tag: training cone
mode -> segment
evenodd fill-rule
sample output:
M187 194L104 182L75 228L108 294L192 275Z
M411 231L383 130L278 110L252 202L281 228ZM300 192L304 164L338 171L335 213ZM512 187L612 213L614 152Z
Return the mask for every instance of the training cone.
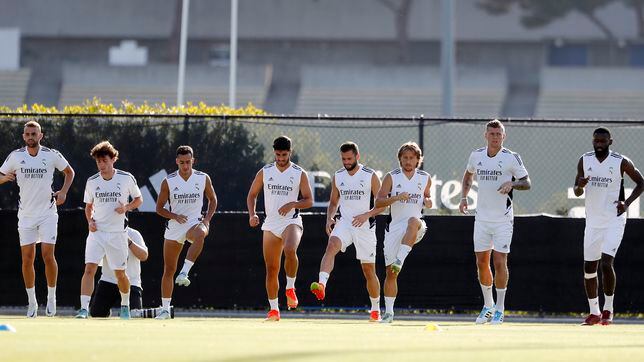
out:
M15 328L12 326L8 324L0 324L0 331L12 332L16 332Z
M432 323L430 323L426 325L425 328L426 331L433 331L438 332L442 331L442 330L438 324Z

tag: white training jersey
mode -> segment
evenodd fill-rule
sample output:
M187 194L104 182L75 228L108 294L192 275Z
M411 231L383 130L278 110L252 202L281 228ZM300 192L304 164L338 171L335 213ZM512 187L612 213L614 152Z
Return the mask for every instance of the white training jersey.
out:
M126 213L122 214L118 214L115 210L121 204L128 204L130 196L133 199L141 196L141 192L133 175L127 172L115 169L112 179L106 180L98 173L90 177L87 181L84 196L84 202L93 204L93 216L98 231L107 232L120 232L124 231L127 225L127 218Z
M391 224L394 225L399 222L408 222L409 218L414 217L420 219L422 218L422 212L424 205L424 193L430 179L430 175L426 172L422 170L416 169L412 177L409 179L399 167L389 173L392 179L392 183L391 196L395 196L407 192L411 197L405 201L399 200L390 205Z
M603 162L599 162L594 152L585 153L582 158L584 177L591 177L585 188L585 201L586 219L587 225L596 228L601 228L613 225L617 222L623 222L626 217L626 212L618 217L615 201L624 200L623 178L621 171L621 164L624 156L611 151Z
M207 174L193 169L191 174L188 180L184 180L178 172L176 171L168 175L166 179L169 189L169 199L170 211L176 214L183 215L188 218L188 223L195 224L201 220L202 216L202 212L207 177ZM168 224L169 228L180 225L177 221L169 219Z
M372 195L371 182L374 171L361 164L356 165L359 169L352 175L344 168L337 171L334 176L334 184L339 192L339 207L338 212L340 222L351 224L355 216L368 212L371 208ZM367 229L371 227L370 223L365 223L360 227Z
M280 207L290 202L295 202L299 199L300 185L302 175L305 171L299 166L291 162L289 167L281 173L274 162L263 167L263 188L266 218L265 222L281 219L294 219L299 217L299 209L293 209L285 216L281 216L278 211Z
M127 263L125 271L131 285L142 288L141 277L141 268L140 261L132 252L128 246L128 254ZM102 270L100 280L102 280L113 284L117 284L117 279L112 269L111 269L106 257L104 257L102 261ZM139 231L128 227L127 229L128 239L147 252L148 250L143 238Z
M503 183L528 176L528 173L519 155L503 147L494 157L489 157L487 151L487 146L476 150L471 153L467 166L467 171L473 174L478 183L478 193L476 213L475 219L478 221L493 222L503 222L513 219L513 194L512 190L509 194L501 194L498 190Z
M9 155L0 168L0 172L4 174L15 173L16 177L16 181L19 187L19 200L18 216L35 217L44 216L57 213L52 190L52 185L55 169L61 171L69 166L67 160L56 150L41 146L36 156L31 156L25 147L15 150Z

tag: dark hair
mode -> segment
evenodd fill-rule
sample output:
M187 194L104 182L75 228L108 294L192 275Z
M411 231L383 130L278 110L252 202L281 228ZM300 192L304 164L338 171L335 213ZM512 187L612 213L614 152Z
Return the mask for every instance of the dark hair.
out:
M593 133L593 135L598 134L606 134L610 139L611 135L610 132L607 128L603 127L598 127L600 128L595 129Z
M112 159L117 158L119 154L118 150L108 141L102 141L93 147L90 152L91 157L95 158L100 158L104 156L108 156Z
M292 142L290 138L286 136L283 135L276 138L273 143L273 149L277 151L291 151Z
M192 148L190 146L186 145L182 145L177 148L176 153L177 156L182 155L186 155L188 154L194 157L194 153Z
M341 145L340 150L342 153L350 151L353 151L354 155L356 155L359 153L359 149L357 144L353 142L349 141L347 141Z
M489 128L500 128L504 131L505 131L505 127L504 126L499 120L495 119L493 119L486 124L486 131L488 127Z
M402 155L405 151L410 151L414 153L415 155L419 160L419 161L416 167L418 167L422 164L423 160L423 158L422 151L417 143L412 141L408 141L410 142L405 143L399 148L398 155L399 162L400 162Z

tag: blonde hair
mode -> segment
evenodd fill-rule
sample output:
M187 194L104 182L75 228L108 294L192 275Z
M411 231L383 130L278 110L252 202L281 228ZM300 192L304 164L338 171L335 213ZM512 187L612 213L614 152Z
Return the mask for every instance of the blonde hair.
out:
M41 125L37 122L32 120L33 121L28 121L28 122L24 124L24 128L30 127L34 127L38 129L39 132L43 132L42 131Z

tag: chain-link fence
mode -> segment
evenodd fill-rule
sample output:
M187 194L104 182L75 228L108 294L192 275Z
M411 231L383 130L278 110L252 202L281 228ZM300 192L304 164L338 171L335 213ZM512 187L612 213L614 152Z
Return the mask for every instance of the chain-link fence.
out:
M190 144L195 148L198 168L210 174L220 199L220 210L244 210L246 193L254 175L263 163L272 161L271 143L274 138L285 133L294 141L294 161L309 171L316 197L315 206L323 208L328 200L331 174L342 166L339 155L339 145L348 140L356 142L361 150L361 162L385 174L399 164L396 158L398 147L409 140L418 142L424 150L425 158L424 169L433 176L432 195L435 207L428 214L457 214L461 188L461 180L467 159L472 150L484 146L484 126L488 119L439 119L356 117L270 117L132 116L105 116L7 115L0 122L0 155L8 155L12 149L23 146L21 135L23 122L34 119L41 123L46 136L42 144L61 150L79 174L72 193L81 193L85 178L97 172L87 153L94 143L104 139L111 140L122 153L117 166L133 173L146 191L152 203L163 175L174 170L174 149L181 144ZM583 206L583 201L571 195L578 160L582 153L592 150L592 131L598 126L606 126L611 130L614 141L611 149L630 157L637 167L644 161L644 121L552 120L515 120L505 120L507 136L505 146L521 155L530 174L533 186L529 192L516 192L515 215L545 213L568 216L573 208ZM3 184L0 188L0 208L15 208L17 196L14 189ZM67 207L81 207L81 194L70 198ZM639 217L640 205L634 203L629 211L631 217ZM626 188L633 188L632 182L627 177Z

